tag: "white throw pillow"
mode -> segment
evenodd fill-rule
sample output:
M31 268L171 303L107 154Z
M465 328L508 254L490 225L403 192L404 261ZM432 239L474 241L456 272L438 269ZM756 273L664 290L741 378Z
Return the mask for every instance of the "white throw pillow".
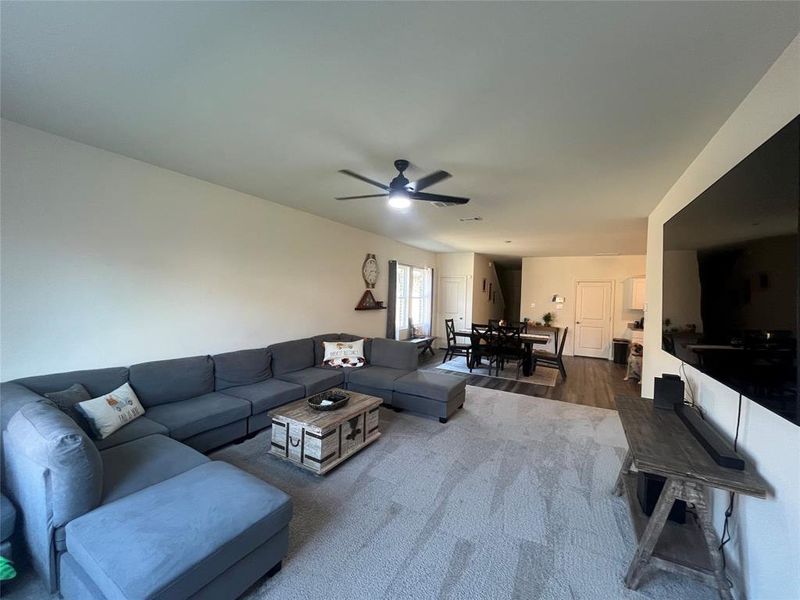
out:
M130 384L126 383L113 391L100 397L78 403L74 406L86 420L92 430L95 439L104 439L128 423L143 415L145 411Z
M339 341L335 342L323 342L324 352L324 357L323 364L327 366L336 367L362 367L365 363L364 353L363 349L364 339L348 342Z

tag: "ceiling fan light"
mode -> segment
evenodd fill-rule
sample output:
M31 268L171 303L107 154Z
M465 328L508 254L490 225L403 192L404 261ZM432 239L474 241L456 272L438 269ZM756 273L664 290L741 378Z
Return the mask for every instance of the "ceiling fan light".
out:
M398 209L403 209L407 208L411 205L411 201L408 194L400 192L393 192L388 199L388 205L393 208Z

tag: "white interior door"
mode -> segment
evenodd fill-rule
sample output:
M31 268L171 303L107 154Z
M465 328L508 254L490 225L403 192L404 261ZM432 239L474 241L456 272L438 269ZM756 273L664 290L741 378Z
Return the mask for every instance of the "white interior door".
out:
M442 347L446 347L446 342L445 319L453 319L456 330L468 328L465 321L466 305L466 277L462 276L454 277L439 277L438 304L437 327L438 344Z
M578 281L576 285L576 310L574 348L574 354L580 356L610 358L611 336L613 281Z

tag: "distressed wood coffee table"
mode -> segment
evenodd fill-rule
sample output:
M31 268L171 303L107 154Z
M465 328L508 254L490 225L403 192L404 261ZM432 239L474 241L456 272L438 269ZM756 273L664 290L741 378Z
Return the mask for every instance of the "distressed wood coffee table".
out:
M324 474L380 437L379 424L379 407L383 399L351 391L340 390L351 398L342 408L330 411L318 411L309 407L305 398L274 409L268 413L272 420L272 439L270 453L287 460L318 475Z

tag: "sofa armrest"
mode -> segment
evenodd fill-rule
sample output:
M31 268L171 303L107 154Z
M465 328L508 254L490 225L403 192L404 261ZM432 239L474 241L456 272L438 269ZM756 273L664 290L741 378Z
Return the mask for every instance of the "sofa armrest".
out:
M31 402L36 402L45 398L24 386L14 382L5 382L0 385L0 430L5 431L12 416L23 406Z

